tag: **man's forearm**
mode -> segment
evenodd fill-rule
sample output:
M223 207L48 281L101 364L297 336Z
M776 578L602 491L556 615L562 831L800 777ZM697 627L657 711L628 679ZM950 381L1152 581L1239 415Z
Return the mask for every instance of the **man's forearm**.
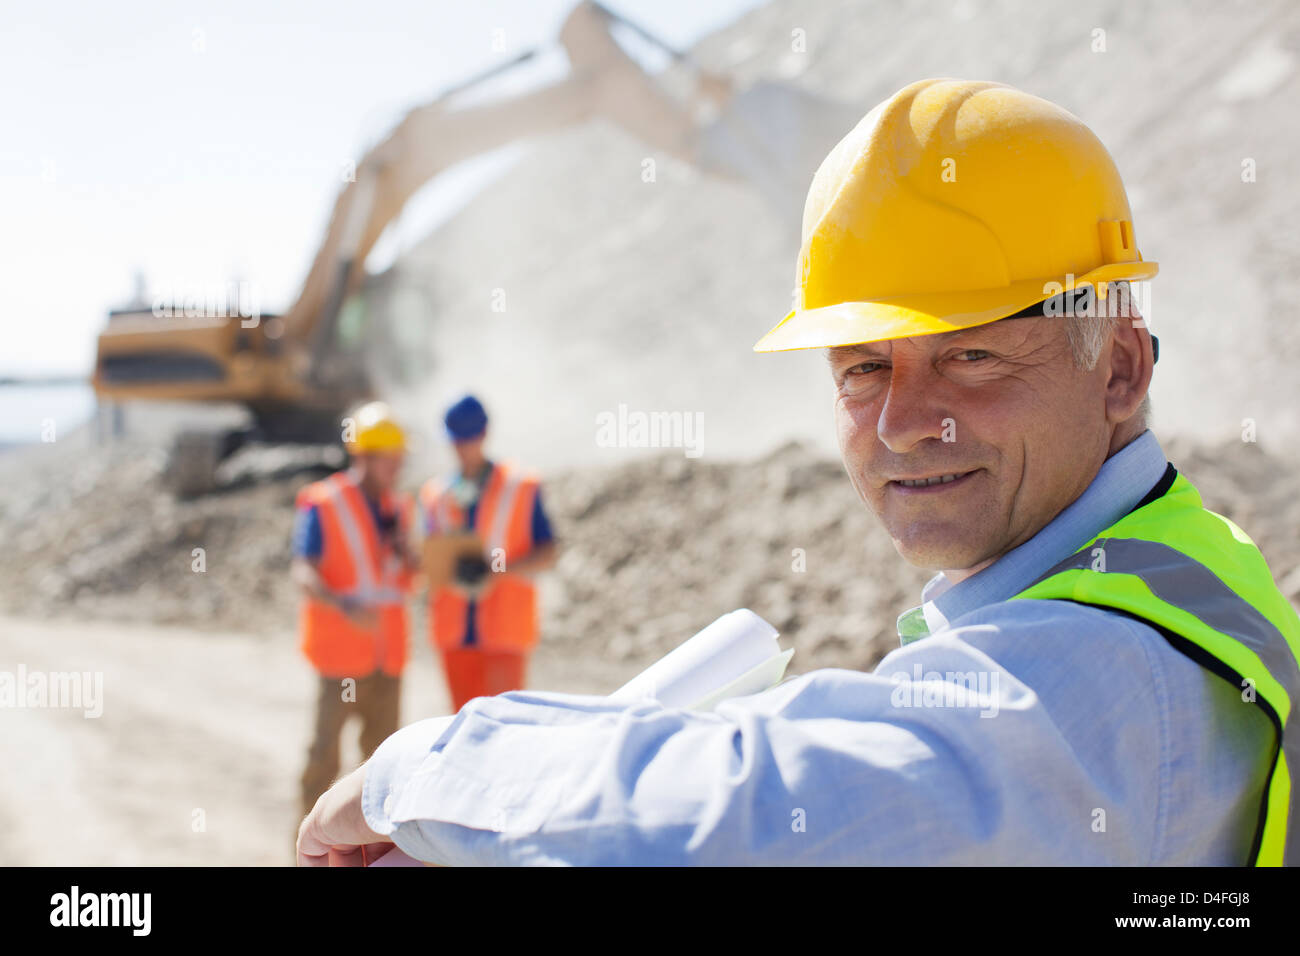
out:
M509 563L505 570L506 572L531 576L553 567L558 559L558 547L553 540L535 549L523 557Z
M1159 635L1140 636L1128 623L1097 612L1086 642L1051 617L1028 618L996 640L1047 649L1053 676L1084 674L1046 702L961 636L988 640L989 624L896 650L874 675L829 669L794 679L766 692L723 702L713 714L663 708L651 701L623 708L601 697L521 691L471 701L450 723L414 725L384 742L366 773L368 825L417 858L451 865L509 863L646 864L1140 864L1152 862L1163 742L1142 641L1158 646ZM1057 723L1063 695L1085 701L1086 718ZM1108 827L1099 833L1093 825L1096 807L1106 808ZM965 680L972 672L990 678L973 690ZM1038 602L1034 614L1057 613L1051 602ZM1105 669L1088 665L1098 655L1111 661ZM1117 791L1114 767L1128 768Z

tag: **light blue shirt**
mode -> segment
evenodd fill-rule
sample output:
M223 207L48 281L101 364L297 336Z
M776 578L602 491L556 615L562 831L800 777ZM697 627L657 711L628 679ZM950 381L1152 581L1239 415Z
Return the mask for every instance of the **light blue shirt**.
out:
M900 630L932 632L889 653L871 674L831 668L793 678L764 693L722 702L711 714L664 708L650 701L622 707L595 696L523 691L472 700L455 716L422 721L397 732L378 749L367 769L362 803L368 824L415 858L446 864L1245 864L1272 759L1273 729L1259 707L1243 706L1238 690L1171 647L1156 630L1119 614L1070 602L1008 599L1134 507L1165 472L1165 455L1149 430L1107 460L1087 490L1030 540L958 585L938 574L924 588L922 606L900 616Z

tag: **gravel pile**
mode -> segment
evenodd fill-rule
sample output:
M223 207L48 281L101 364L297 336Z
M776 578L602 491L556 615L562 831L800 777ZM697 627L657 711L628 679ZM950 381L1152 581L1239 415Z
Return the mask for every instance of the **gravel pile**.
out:
M545 653L576 662L595 656L638 665L653 660L725 611L746 605L771 621L796 648L797 670L826 666L867 667L896 644L892 625L898 613L914 603L927 574L905 565L853 492L839 464L793 442L751 463L717 463L670 454L557 473L546 478L545 495L564 548L561 562L543 581ZM294 629L296 600L287 578L294 497L298 488L332 466L325 450L261 449L242 454L228 464L222 491L195 501L176 501L160 488L162 454L151 438L138 436L100 448L74 435L56 445L11 450L0 457L0 535L9 545L0 551L0 613L85 620L109 619L250 632L280 638ZM1209 506L1234 519L1255 537L1291 599L1300 603L1300 509L1283 478L1294 474L1294 465L1241 442L1206 449L1176 440L1165 445L1170 458L1199 485ZM204 572L194 571L195 548L203 548Z

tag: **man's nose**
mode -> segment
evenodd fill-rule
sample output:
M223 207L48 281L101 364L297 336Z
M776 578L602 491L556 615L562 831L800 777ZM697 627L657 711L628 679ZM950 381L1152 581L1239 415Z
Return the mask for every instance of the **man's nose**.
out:
M893 452L901 454L911 450L921 441L931 438L942 438L948 417L940 398L941 379L928 363L896 361L890 370L889 387L877 421L877 434L880 441Z

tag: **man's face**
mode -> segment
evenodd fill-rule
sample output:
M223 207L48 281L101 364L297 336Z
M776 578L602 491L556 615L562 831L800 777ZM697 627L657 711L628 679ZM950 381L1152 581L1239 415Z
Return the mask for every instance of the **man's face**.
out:
M475 475L482 467L485 461L483 450L485 435L481 435L471 439L452 442L462 473L468 476Z
M387 453L370 453L363 456L365 473L379 491L386 492L391 491L396 487L404 460L404 455L398 451Z
M1079 370L1073 362L1063 318L1030 318L1000 321L962 331L831 349L827 353L836 388L837 432L844 462L855 489L889 532L904 559L918 567L971 573L1032 537L1087 487L1105 460L1111 433L1106 419L1106 353L1093 372ZM948 483L909 487L902 480L957 475Z

